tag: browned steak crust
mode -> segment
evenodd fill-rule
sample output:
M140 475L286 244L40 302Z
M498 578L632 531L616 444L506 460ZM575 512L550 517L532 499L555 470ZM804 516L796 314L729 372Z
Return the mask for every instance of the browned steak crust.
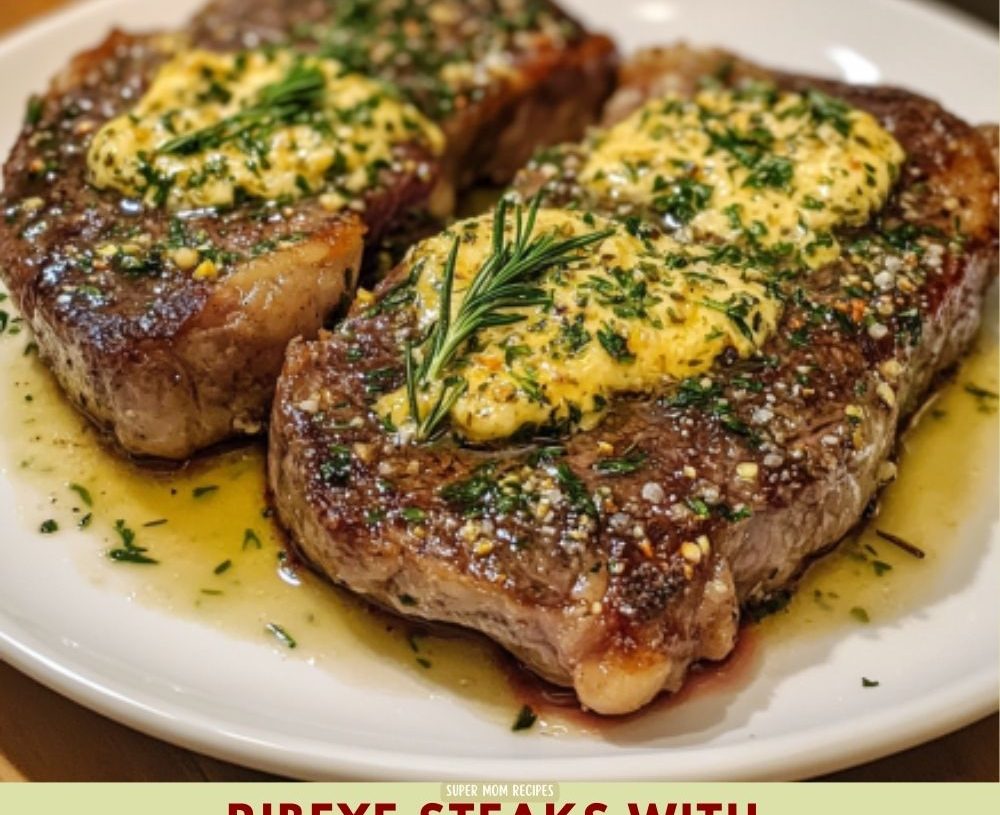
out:
M788 585L810 557L832 546L856 521L890 468L885 466L902 418L915 408L934 374L957 359L977 328L983 292L997 265L997 174L988 146L976 131L926 99L894 88L858 88L794 76L772 75L784 87L819 86L874 114L902 145L909 157L886 209L866 227L838 235L846 249L840 260L792 284L779 331L750 359L719 358L710 376L685 381L657 397L618 401L598 429L557 440L564 453L545 453L553 439L475 450L447 440L424 446L395 445L371 410L378 392L402 383L400 340L408 335L410 318L398 310L358 308L338 332L292 344L278 387L270 433L269 477L280 517L308 559L333 579L404 614L467 625L496 639L547 679L574 687L583 704L605 714L640 708L661 690L679 688L692 661L723 658L734 646L741 603ZM701 53L681 48L641 56L625 71L619 111L666 87L685 93L706 73L734 82L744 73L766 74L717 52ZM506 472L561 493L544 519L525 514L500 485ZM638 470L613 477L594 471L599 442L648 456ZM851 258L860 251L875 253L892 273L879 277ZM681 546L706 535L711 551L692 562ZM376 295L380 303L400 280L390 277ZM754 478L738 477L736 463L750 464ZM521 181L529 189L537 180L531 171ZM469 536L470 508L477 525Z
M179 218L86 183L86 154L93 133L139 98L165 57L156 37L113 33L102 45L77 57L30 108L30 115L6 165L0 229L0 273L36 335L39 348L73 401L130 453L178 459L232 435L258 432L266 416L287 342L294 336L313 336L334 309L350 295L357 280L363 247L374 243L413 209L449 210L456 186L482 176L504 181L539 142L572 136L596 116L613 83L614 52L611 44L565 21L562 40L551 40L524 26L524 45L507 79L485 81L451 100L452 110L428 109L453 141L441 160L414 146L400 148L396 165L381 171L357 212L329 213L312 197L281 206L250 202L221 213L195 213ZM329 20L330 3L247 1L217 3L197 18L185 34L194 46L222 49L291 40L305 48L320 47L303 22ZM210 243L221 272L216 280L197 280L167 263L158 247ZM534 128L539 112L583 76L588 79L586 93L559 97L559 114L544 128ZM106 244L134 247L134 257L102 258L95 250ZM420 66L413 66L410 82L419 83Z

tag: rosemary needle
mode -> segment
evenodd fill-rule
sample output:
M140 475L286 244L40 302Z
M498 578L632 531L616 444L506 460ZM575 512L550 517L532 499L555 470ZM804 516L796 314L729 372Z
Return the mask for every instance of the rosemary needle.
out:
M415 345L407 345L405 350L407 396L411 417L417 426L416 437L420 442L433 436L456 402L468 387L467 381L459 375L444 376L435 404L425 416L420 416L418 392L440 380L465 344L483 328L508 325L525 320L525 315L510 311L520 307L543 305L549 302L549 294L536 283L547 269L571 260L579 250L614 234L611 228L563 239L551 232L534 236L540 196L535 196L526 211L518 204L514 209L514 234L512 240L506 236L508 202L502 199L494 213L491 252L475 274L454 316L451 312L459 243L456 237L446 261L442 281L438 322L421 345L427 347L418 366L414 360Z
M322 98L326 83L325 75L319 68L298 62L290 68L286 75L279 81L262 88L255 103L225 118L213 125L178 136L159 147L157 151L160 155L173 154L187 155L218 146L239 137L251 129L291 122L301 115L315 110Z

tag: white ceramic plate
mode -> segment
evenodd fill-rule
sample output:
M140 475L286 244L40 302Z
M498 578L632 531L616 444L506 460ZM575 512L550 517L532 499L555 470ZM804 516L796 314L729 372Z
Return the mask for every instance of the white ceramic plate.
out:
M741 685L643 716L608 736L594 733L546 738L514 733L444 689L435 690L372 655L354 680L298 660L277 658L272 648L136 604L120 593L95 586L57 545L40 546L31 520L19 516L15 487L6 469L0 483L0 657L62 693L135 728L198 750L256 767L303 777L399 778L695 779L796 778L863 762L957 728L997 708L999 544L996 515L996 449L981 450L982 503L954 526L954 558L943 564L911 612L866 626L768 644ZM995 35L936 7L897 0L763 0L737 3L724 0L563 0L587 21L616 35L625 50L679 38L723 45L770 64L869 82L897 83L925 92L972 121L997 120L998 64ZM113 24L134 27L178 23L200 0L99 0L74 7L0 42L0 143L5 151L14 136L27 93L39 89L70 53L99 40ZM881 689L860 691L860 674L879 677Z

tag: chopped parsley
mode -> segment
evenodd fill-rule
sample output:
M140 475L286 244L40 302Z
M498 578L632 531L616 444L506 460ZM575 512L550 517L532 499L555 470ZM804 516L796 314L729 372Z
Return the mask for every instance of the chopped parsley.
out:
M661 214L670 216L681 224L686 224L699 212L707 206L713 191L712 187L689 178L681 178L669 182L659 176L654 183L653 190L656 195L653 200L652 205L655 211Z
M402 518L409 523L418 523L426 519L426 512L416 507L405 507L399 512Z
M244 531L242 546L243 551L249 548L261 549L262 545L261 541L255 530L249 528Z
M92 507L93 503L92 497L89 491L81 485L76 483L69 484L69 489L78 494L85 506Z
M135 542L135 532L126 525L124 519L117 519L114 528L121 541L122 546L108 551L108 557L115 562L120 562L138 564L155 564L159 562L148 556L146 547L138 546Z
M635 361L636 357L629 349L627 339L618 333L609 325L606 322L597 332L597 336L601 345L608 354L616 361L622 363L631 363Z
M594 463L593 468L602 474L621 475L633 473L644 465L648 458L647 454L640 450L633 450L620 457L599 459Z
M528 705L523 705L519 711L512 725L511 730L515 732L523 730L529 729L537 722L537 716L533 709Z
M39 123L42 117L44 106L43 99L37 95L31 95L28 100L26 107L24 120L26 125L33 127Z
M319 469L320 475L324 483L332 485L345 485L350 478L352 457L350 449L343 445L335 444L330 446L328 456L321 464Z
M872 564L874 572L877 577L881 577L886 572L892 569L891 564L877 559L872 561Z

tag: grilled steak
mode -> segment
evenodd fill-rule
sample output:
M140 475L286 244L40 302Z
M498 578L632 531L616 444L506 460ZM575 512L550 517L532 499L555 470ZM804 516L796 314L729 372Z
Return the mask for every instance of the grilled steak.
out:
M225 2L213 4L177 35L136 36L115 32L102 45L75 58L41 98L31 100L23 130L6 164L0 230L0 273L35 334L40 351L73 401L129 453L179 459L230 436L260 432L288 340L295 336L313 336L338 305L348 301L361 269L362 253L419 211L448 214L457 189L479 178L505 182L538 143L575 136L596 116L613 83L614 48L606 38L590 36L550 4L529 0L503 4L515 17L504 21L493 2L434 4L451 12L430 14L431 3ZM315 53L319 61L258 91L272 102L262 125L245 112L229 121L229 134L208 130L194 118L203 103L225 109L254 70L273 71L282 54ZM313 112L308 82L333 65L398 85L392 102L353 80L343 80L342 98L355 105L361 92L369 95L353 109ZM159 120L116 121L148 93L165 67L194 76L202 89ZM342 157L372 155L372 111L385 104L401 105L404 132L382 129L390 149L357 169ZM134 165L121 171L119 156L158 127L165 139L135 152ZM422 59L386 64L377 49L382 36L394 43L393 54L409 53ZM183 126L167 156L159 152L184 117L203 127L201 143ZM443 151L413 120L420 112L447 137ZM245 152L246 158L218 170L228 145ZM287 125L288 141L267 143L272 123ZM317 178L277 161L279 147ZM366 40L361 28L380 19L386 24ZM336 138L319 116L340 116ZM230 54L231 62L212 69L212 54ZM295 144L304 135L321 143L319 150ZM172 168L200 161L174 178ZM314 165L327 147L327 169ZM456 46L457 31L468 35L464 48ZM248 97L251 115L264 103Z
M420 347L429 328L413 307L414 254L335 332L291 344L278 386L270 428L269 479L279 517L307 559L332 579L402 614L468 626L491 636L543 677L574 688L582 704L604 714L637 710L662 690L677 690L694 660L723 658L735 644L742 605L790 585L812 557L829 549L856 523L870 498L895 470L889 459L901 421L916 408L935 374L958 359L977 329L984 288L997 270L997 172L989 146L978 132L928 100L898 89L858 87L764 71L720 52L696 52L683 47L642 54L625 68L623 85L608 110L611 122L665 92L684 99L707 85L774 100L774 88L744 82L764 79L795 96L828 133L852 137L842 101L873 116L906 152L889 195L875 213L835 227L821 242L826 260L784 275L789 246L766 242L767 230L753 227L737 245L690 233L711 193L696 175L656 181L666 200L643 201L585 191L580 181L588 152L600 149L606 134L543 154L517 182L524 196L542 187L547 204L618 217L623 230L651 248L668 235L747 271L772 268L765 278L781 308L774 331L750 354L729 346L706 370L611 400L595 427L557 415L553 381L523 384L517 399L548 401L558 421L499 440L470 439L472 413L451 412L452 431L417 443L383 407L386 398L423 368L403 349ZM733 154L749 184L768 190L788 186L787 162L769 153L775 138L748 131L718 130L708 155ZM478 339L455 371L468 385L455 404L477 398L473 369L489 340ZM659 319L653 287L609 303ZM704 267L679 251L664 259L665 268L701 274ZM603 336L600 343L627 363L644 351ZM463 239L476 225L454 226L459 253L473 251ZM548 319L559 319L561 300L521 294L549 304ZM586 298L600 298L605 282L591 279ZM572 280L581 260L573 260L559 274ZM508 344L514 363L530 347ZM683 104L668 100L662 109L682 115ZM876 186L875 166L861 170ZM421 416L418 392L409 413Z

